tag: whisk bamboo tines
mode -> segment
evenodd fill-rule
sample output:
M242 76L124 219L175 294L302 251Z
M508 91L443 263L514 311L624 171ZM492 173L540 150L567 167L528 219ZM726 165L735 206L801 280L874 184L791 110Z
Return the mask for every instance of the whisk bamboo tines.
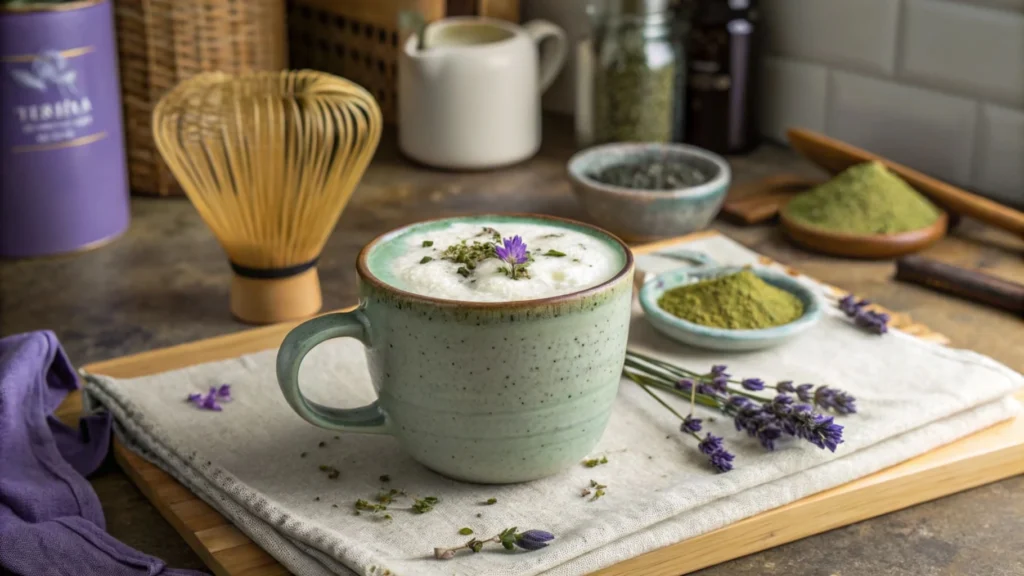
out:
M316 264L321 251L371 159L380 138L382 120L379 106L368 92L352 82L323 72L297 71L251 73L235 76L219 73L206 73L187 79L162 98L153 112L155 144L186 194L227 253L232 267L231 310L236 317L251 323L269 323L308 317L319 311L322 303Z

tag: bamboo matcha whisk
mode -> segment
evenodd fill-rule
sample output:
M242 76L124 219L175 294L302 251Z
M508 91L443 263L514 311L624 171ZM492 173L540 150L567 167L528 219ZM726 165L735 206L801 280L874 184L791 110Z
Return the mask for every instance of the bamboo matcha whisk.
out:
M184 191L227 253L234 273L231 288L231 311L241 320L253 323L268 323L308 317L321 309L322 301L316 266L318 257L371 158L380 138L382 120L379 105L365 89L345 79L314 71L256 72L235 76L219 73L204 73L184 81L161 99L152 113L156 146Z

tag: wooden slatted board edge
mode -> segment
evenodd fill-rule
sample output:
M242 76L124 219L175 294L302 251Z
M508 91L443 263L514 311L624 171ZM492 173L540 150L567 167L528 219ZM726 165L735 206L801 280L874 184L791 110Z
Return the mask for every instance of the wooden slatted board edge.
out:
M600 576L675 576L791 541L1024 472L1024 417L1000 424L883 471L691 539L631 559L596 572ZM130 478L217 576L275 576L289 572L213 509L157 467L115 442L114 457ZM125 378L150 374L200 363L225 359L277 346L294 323L265 327L93 364L85 367L87 371ZM894 315L893 322L925 339L942 342L947 339L903 315ZM640 254L718 234L707 231L634 249ZM65 423L76 420L81 410L80 394L72 394L56 413ZM773 264L766 257L761 264Z

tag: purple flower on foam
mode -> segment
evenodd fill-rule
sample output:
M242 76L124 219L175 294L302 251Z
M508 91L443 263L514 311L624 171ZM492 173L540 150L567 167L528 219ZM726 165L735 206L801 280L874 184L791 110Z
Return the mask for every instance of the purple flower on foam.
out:
M188 394L187 399L188 402L196 404L200 403L203 397L202 394L196 393Z
M556 537L553 534L542 530L530 530L515 535L515 545L523 549L532 551L541 549L548 546L548 543Z
M187 400L198 407L196 408L213 411L222 411L222 407L217 401L230 401L230 384L224 384L220 386L211 386L207 394L192 393L187 396Z
M495 247L495 252L498 258L507 263L514 266L526 263L528 259L527 247L520 236L516 235L511 238L507 238L502 241L503 245Z
M758 378L748 378L741 381L741 386L745 389L751 391L759 391L764 389L765 385L764 381Z
M231 385L226 383L219 386L216 390L216 395L220 400L225 401L231 401Z
M695 418L691 415L687 415L684 419L681 425L681 431L685 432L689 432L693 433L700 432L702 428L702 420Z

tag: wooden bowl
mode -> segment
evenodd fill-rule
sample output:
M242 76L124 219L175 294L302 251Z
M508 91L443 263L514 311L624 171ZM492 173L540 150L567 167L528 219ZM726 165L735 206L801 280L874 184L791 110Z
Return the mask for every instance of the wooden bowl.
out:
M865 259L881 259L897 257L918 251L940 240L945 234L948 224L948 215L942 211L936 221L929 227L901 233L864 235L836 232L802 223L789 218L784 208L780 212L780 221L786 235L797 244L808 249L826 254Z

